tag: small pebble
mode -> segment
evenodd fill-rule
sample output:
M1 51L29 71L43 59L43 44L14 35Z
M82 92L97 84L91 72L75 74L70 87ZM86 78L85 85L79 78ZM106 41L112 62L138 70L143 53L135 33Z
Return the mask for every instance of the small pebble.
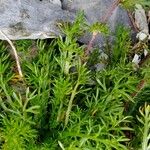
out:
M51 3L61 6L61 1L59 0L50 0Z
M149 36L145 33L141 32L139 32L136 37L137 38L141 41L143 41L147 39L148 37Z
M133 59L132 62L136 64L137 66L141 60L139 55L137 54L135 54Z

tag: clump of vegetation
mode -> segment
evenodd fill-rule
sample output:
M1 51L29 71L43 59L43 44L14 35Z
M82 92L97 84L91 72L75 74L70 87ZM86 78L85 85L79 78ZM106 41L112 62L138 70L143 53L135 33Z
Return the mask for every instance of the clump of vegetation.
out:
M65 36L64 38L60 36L56 39L49 41L40 40L36 41L25 40L23 41L17 41L14 43L20 54L20 61L24 77L21 81L16 71L14 61L7 51L10 48L3 42L0 43L0 110L0 148L6 150L62 150L117 150L136 149L149 150L149 135L150 125L149 121L150 109L148 97L149 95L148 89L149 85L149 70L147 70L149 63L136 70L134 69L129 56L131 48L131 42L129 34L129 30L122 26L119 26L115 34L116 36L114 43L106 53L110 56L103 70L92 72L87 61L94 62L93 60L97 60L97 63L103 63L105 58L98 56L102 54L97 51L86 60L85 58L85 46L78 44L77 39L88 27L83 20L83 16L81 13L72 25L64 22L62 30ZM96 30L108 33L108 28L102 24L94 24L88 30L92 32ZM144 81L144 86L139 88L141 81Z
M120 0L120 4L127 9L135 8L133 7L137 4L140 4L144 6L145 7L149 7L150 5L150 1L148 0L130 0L132 1L128 0Z

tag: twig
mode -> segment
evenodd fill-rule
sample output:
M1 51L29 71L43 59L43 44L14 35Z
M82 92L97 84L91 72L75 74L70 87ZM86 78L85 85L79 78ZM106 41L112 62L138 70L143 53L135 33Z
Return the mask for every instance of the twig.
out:
M15 58L17 66L18 72L21 78L23 78L23 76L20 64L18 55L15 47L11 41L5 34L5 33L0 30L0 34L4 35L3 36L10 45L13 51Z
M141 60L139 64L140 68L141 67L148 61L150 61L150 54L149 54L145 57L143 57L145 58Z
M139 30L133 18L133 17L129 11L127 10L128 15L130 20L132 24L134 29L135 29L136 32L139 32Z
M110 10L106 13L105 17L102 18L102 22L104 22L104 23L108 21L109 17L113 14L113 12L120 3L121 0L115 0L108 10Z
M137 91L131 94L131 95L133 98L137 96L142 89L144 89L144 88L146 84L146 82L143 78L139 83L136 88L137 88Z
M88 56L90 53L91 47L92 49L93 42L96 38L97 34L96 32L93 32L92 37L88 44L87 48L85 52L85 56Z

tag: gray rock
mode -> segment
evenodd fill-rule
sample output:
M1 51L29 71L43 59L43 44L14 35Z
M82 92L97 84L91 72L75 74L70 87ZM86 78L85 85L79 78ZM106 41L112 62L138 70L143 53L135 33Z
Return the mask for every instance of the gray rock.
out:
M79 10L83 10L85 14L86 19L89 24L93 24L95 22L103 21L106 16L112 5L115 0L62 0L62 8L71 12L75 13L79 11ZM131 28L133 34L134 32L133 27L127 12L122 8L119 6L114 9L112 14L110 16L106 22L107 23L109 27L111 32L114 32L117 26L120 24L125 26ZM94 41L93 45L98 45L96 46L102 47L104 44L104 36L99 34ZM83 37L81 37L80 41L87 44L91 38L91 34L90 33L86 33ZM110 37L110 41L111 43L114 38L112 37Z
M140 4L138 4L136 5L135 14L135 22L140 32L141 30L141 32L146 34L149 35L149 30L148 23L145 11Z
M40 39L51 38L55 37L60 33L56 23L63 21L73 21L77 12L80 10L84 10L86 19L89 24L91 24L98 21L102 21L105 16L110 8L114 0L58 0L0 0L0 30L7 35L9 39L13 40L22 39ZM131 23L129 18L127 12L120 7L117 7L113 12L112 16L108 20L108 24L110 27L111 31L114 31L118 23L119 24L123 24L131 28ZM80 40L81 42L86 43L90 40L91 36L88 32ZM103 38L100 34L96 39L94 44L99 45L103 44ZM0 39L6 39L1 34Z
M60 21L66 21L70 20L70 21L74 19L74 14L71 13L65 10L62 10L60 4L55 0L8 0L0 0L0 30L5 33L8 37L8 38L12 40L21 39L36 39L40 38L41 39L50 38L54 37L59 34L59 31L57 27L57 23ZM0 39L4 39L5 38L1 35L0 34Z

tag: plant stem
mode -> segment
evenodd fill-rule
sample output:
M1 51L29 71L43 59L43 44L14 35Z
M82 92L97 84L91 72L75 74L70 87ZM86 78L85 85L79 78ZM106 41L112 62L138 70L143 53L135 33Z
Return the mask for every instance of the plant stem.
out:
M108 11L105 16L105 17L102 18L101 22L105 23L106 22L107 22L110 17L111 16L113 12L119 4L120 4L121 0L115 0L108 10ZM88 55L92 47L93 43L94 39L95 40L98 33L93 33L92 36L91 40L89 42L86 51L85 49L85 54Z
M5 34L6 33L3 33L0 29L0 32L6 40L10 45L13 51L15 58L17 66L18 72L22 80L23 76L23 75L20 64L19 59L16 48L15 47L11 41Z
M143 79L142 79L137 86L137 91L131 94L131 95L133 98L137 96L141 90L145 87L146 83L147 82Z
M86 51L85 49L85 54L87 57L90 53L91 47L92 49L93 42L96 38L97 34L97 32L93 32L92 37L88 45Z
M113 13L113 12L119 4L120 4L121 0L115 0L108 10L110 10L106 13L105 17L102 18L102 22L107 22L110 17Z
M148 136L149 128L148 124L149 126L149 110L150 107L148 106L144 109L148 109L148 110L145 110L145 115L144 119L145 119L144 127L143 140L142 146L142 150L147 150L148 142L148 137L147 139Z
M58 111L57 120L58 123L60 121L61 111L61 110L63 106L63 102L62 100Z
M139 32L138 28L131 13L127 10L128 15L131 22L135 31L138 32Z
M69 102L68 107L66 112L65 125L66 127L67 125L69 120L69 116L71 111L74 98L76 94L77 89L79 85L79 81L78 80L72 92Z

